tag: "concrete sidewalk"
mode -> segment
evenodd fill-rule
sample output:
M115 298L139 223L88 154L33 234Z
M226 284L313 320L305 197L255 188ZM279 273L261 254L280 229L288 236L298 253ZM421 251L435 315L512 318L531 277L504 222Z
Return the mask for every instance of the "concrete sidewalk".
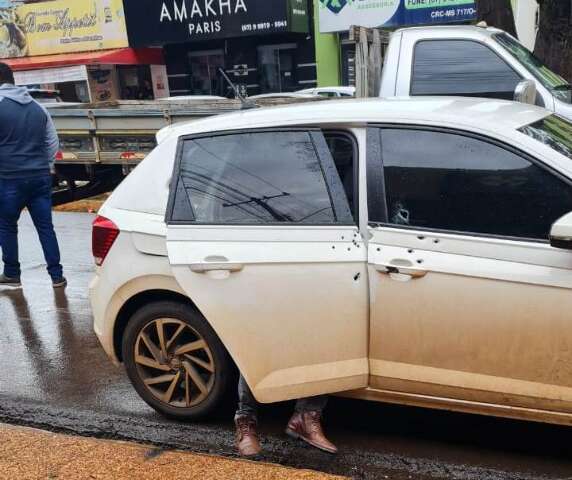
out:
M307 470L298 470L269 464L220 458L215 456L201 455L178 451L166 451L153 447L123 442L102 440L57 434L29 428L0 425L0 479L37 480L82 480L103 479L122 480L126 479L143 480L147 479L160 480L208 480L212 479L261 480L287 479L298 480L333 480L343 478L323 474Z

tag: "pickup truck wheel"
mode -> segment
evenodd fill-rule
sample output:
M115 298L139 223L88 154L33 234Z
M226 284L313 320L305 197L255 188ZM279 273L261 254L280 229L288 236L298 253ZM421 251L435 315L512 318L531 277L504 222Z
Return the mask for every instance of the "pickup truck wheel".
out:
M123 357L128 375L135 389L145 402L163 415L174 418L195 420L206 417L219 403L224 397L231 377L231 362L227 353L217 336L202 316L190 306L174 302L167 301L148 304L136 312L130 320L126 329L122 344Z

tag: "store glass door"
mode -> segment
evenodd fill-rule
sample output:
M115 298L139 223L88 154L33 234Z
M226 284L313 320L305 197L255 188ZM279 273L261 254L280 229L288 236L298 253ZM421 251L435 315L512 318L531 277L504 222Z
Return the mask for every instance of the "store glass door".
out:
M296 44L279 44L279 45L258 46L259 65L260 73L260 88L262 93L285 92L295 91L297 89L296 68L296 59L295 57L297 46Z
M191 91L193 95L225 95L225 89L220 75L218 71L219 68L224 68L224 50L209 50L207 51L198 51L189 53L189 57L191 69Z

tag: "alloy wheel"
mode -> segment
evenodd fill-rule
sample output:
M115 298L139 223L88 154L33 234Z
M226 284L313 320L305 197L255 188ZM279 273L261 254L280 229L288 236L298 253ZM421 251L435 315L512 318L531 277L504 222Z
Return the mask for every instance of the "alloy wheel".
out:
M139 333L136 340L134 354L138 372L146 388L156 399L173 407L186 408L198 405L208 397L214 385L216 368L212 353L206 341L198 332L185 322L176 319L160 318L149 322Z

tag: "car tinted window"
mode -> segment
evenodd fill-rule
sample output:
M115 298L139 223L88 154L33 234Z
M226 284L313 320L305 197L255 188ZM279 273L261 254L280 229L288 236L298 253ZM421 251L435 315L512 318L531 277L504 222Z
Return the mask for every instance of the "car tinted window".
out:
M254 224L277 223L325 224L337 221L316 149L309 132L270 132L235 134L184 141L180 170L180 176L174 203L173 220L189 220L189 215L195 222L217 224Z
M547 240L553 222L572 210L572 187L550 172L515 153L485 141L457 134L415 130L387 129L382 132L382 153L384 168L388 221L392 224L452 231Z
M500 57L487 46L474 41L460 40L435 40L419 42L415 48L414 63L411 90L411 95L455 95L474 96L513 99L516 87L521 80L520 76Z
M552 115L539 121L521 128L519 131L550 147L557 152L567 157L572 160L572 123L565 119L556 115Z

